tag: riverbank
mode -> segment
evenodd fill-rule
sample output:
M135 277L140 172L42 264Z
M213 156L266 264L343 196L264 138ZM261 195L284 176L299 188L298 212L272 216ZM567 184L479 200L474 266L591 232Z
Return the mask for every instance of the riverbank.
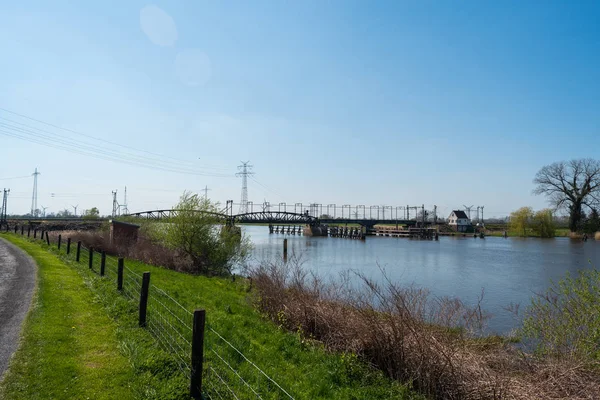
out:
M486 236L502 237L504 236L504 232L506 232L508 237L523 237L540 238L540 235L532 230L533 229L528 229L524 236L522 232L518 232L510 230L505 230L501 228L499 229L491 229L487 228L485 232ZM569 237L571 231L567 228L556 228L554 237Z
M259 263L260 269L248 270L252 280L215 278L184 274L127 260L126 267L133 273L151 272L153 285L172 295L175 301L189 311L199 307L206 308L210 329L219 332L243 357L227 358L227 364L243 375L248 358L297 398L410 398L419 398L399 382L410 382L413 388L430 397L493 399L493 393L505 393L507 398L523 399L585 397L600 397L600 376L590 365L568 357L544 357L523 352L513 347L509 340L497 336L481 337L472 334L485 318L481 302L468 306L453 297L429 296L427 289L398 283L407 280L393 278L380 268L381 280L358 274L358 281L344 280L326 286L318 276L313 277L301 262L297 264L293 252L288 262ZM290 244L313 243L307 246L322 254L326 244L363 252L387 246L408 259L421 247L428 253L447 246L454 255L458 249L485 247L489 265L491 244L505 248L513 242L521 246L534 241L448 239L437 242L384 238L369 242L373 247L353 241L305 237L292 239ZM208 352L207 361L215 368L218 361L214 354ZM225 356L212 339L207 348ZM485 268L486 280L498 268ZM419 258L419 271L426 267L425 259ZM74 267L88 266L85 258ZM467 266L463 257L460 267L463 273ZM474 262L473 266L481 271L481 262ZM94 268L98 268L98 257L94 257ZM410 247L399 250L400 243ZM268 240L275 237L264 232ZM550 378L554 386L546 384ZM584 248L595 248L591 243ZM377 371L368 365L377 365ZM541 245L549 242L535 241Z
M325 350L321 343L303 335L301 331L289 332L280 324L265 320L249 301L254 292L249 281L242 279L211 278L180 273L126 259L126 267L135 273L151 272L153 285L171 295L188 311L200 307L206 310L208 323L213 331L217 331L231 344L269 376L275 377L278 383L297 399L386 399L390 398L407 399L421 399L422 397L395 380L385 377L383 373L347 352L332 353ZM33 243L11 234L3 234L27 250L53 260L45 269L69 270L77 276L78 272L86 277L86 286L90 289L89 296L98 295L108 305L121 298L108 278L100 278L87 268L87 258L80 264L65 256L64 243L58 259L55 244L50 247L38 241ZM37 379L29 368L16 369L11 387L32 383L34 387ZM137 348L137 343L124 343L107 341L113 350L118 348L127 359L136 351L128 351ZM238 356L228 361L243 376L248 372L246 360ZM113 330L119 331L124 328L121 317L108 323L106 333L110 335ZM184 375L175 375L179 377L169 387L179 383L179 390L188 390ZM216 350L215 343L209 341L206 348L207 360L217 362L213 353L209 353L209 349ZM88 308L98 304L90 300L85 308L81 307L81 312L94 313ZM120 396L117 392L110 392L111 396L105 398L130 398L126 395ZM35 341L29 346L34 352L41 344ZM70 362L72 352L65 352L64 362ZM162 375L160 364L151 369ZM61 285L60 280L56 281L51 277L52 285ZM150 361L156 357L151 353L145 353ZM143 365L143 359L129 362ZM148 330L135 328L148 336ZM175 367L177 363L167 362L167 366ZM96 269L99 261L97 256L94 260ZM76 303L74 312L79 310L79 303ZM56 388L65 387L59 381ZM111 271L109 275L114 277L115 271ZM233 377L239 386L239 378ZM250 377L251 383L256 377Z

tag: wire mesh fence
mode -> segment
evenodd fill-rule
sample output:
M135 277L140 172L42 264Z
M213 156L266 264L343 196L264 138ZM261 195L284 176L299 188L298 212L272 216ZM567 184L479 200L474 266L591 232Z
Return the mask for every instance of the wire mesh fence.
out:
M282 387L262 369L252 361L248 357L226 338L210 326L207 326L205 340L205 353L206 367L204 375L207 398L224 398L247 399L253 398L262 399L293 399L292 395Z
M208 324L201 333L194 331L194 314L162 289L151 283L148 286L145 321L145 326L163 349L173 355L176 360L181 373L191 378L191 392L202 393L203 398L214 399L295 399L292 395L282 387L262 369L252 361L229 340ZM64 242L59 250L55 243L51 243L51 248L73 262L79 259L78 263L81 267L88 268L95 273L100 274L102 262L102 254L71 241L69 254ZM131 301L139 302L142 297L143 275L124 265L122 277L122 289L120 293ZM117 281L119 277L119 259L106 254L104 266L104 279ZM198 365L193 365L193 343L198 343L198 334L202 339L201 345L204 354ZM35 240L42 242L39 231ZM194 382L201 383L201 387L194 387ZM200 380L193 378L201 373Z
M164 349L175 355L178 361L178 365L181 371L189 375L191 373L190 358L192 346L192 326L193 314L175 300L164 291L150 284L147 309L147 323L150 330Z

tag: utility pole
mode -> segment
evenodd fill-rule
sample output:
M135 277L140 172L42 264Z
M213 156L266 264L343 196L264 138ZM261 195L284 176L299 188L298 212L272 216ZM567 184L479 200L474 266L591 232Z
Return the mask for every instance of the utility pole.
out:
M434 217L433 215L434 221L434 225L437 225L437 205L434 205Z
M37 199L38 195L37 182L37 176L41 174L35 167L35 172L31 175L35 178L34 179L31 209L31 216L33 217L37 217L36 213L37 213L38 208Z
M117 215L117 211L119 206L117 199L117 190L114 190L113 192L112 190L113 200L112 216L114 219Z
M74 216L77 217L77 209L79 205L75 205L74 207L72 204L72 206L74 210Z
M481 224L484 225L484 217L483 212L484 206L480 206L481 210Z
M251 176L255 174L250 170L254 167L248 163L250 161L243 162L242 160L242 165L238 166L239 172L235 174L242 177L242 184L241 201L240 206L239 213L242 214L248 213L248 193L247 180L248 176Z
M471 218L471 210L474 206L473 205L469 206L463 205L463 206L467 212L467 214L470 221Z
M125 185L124 192L124 204L119 206L123 209L123 214L127 214L129 213L128 209L127 200L127 188ZM121 214L121 212L118 213Z
M204 197L206 201L207 199L207 194L210 189L206 186L205 187L205 188L200 191L204 191Z
M8 194L10 193L10 189L3 188L3 196L2 205L0 209L0 228L2 225L7 223L7 202Z

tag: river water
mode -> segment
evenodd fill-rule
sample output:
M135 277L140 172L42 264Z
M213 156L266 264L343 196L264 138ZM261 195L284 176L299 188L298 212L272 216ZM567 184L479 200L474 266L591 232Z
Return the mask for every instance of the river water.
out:
M519 324L518 317L504 309L511 304L520 304L521 310L527 305L534 294L545 291L552 280L556 281L568 272L575 274L582 269L600 268L600 242L589 240L585 242L562 238L549 239L488 237L484 239L469 237L440 237L440 241L414 240L405 238L369 237L364 241L339 238L316 237L270 234L267 226L244 226L244 232L249 235L254 246L253 261L272 260L281 257L284 237L288 239L288 252L301 257L304 267L325 278L336 277L343 271L356 270L376 279L382 277L380 267L384 268L388 277L397 282L429 289L432 295L457 297L467 304L474 305L484 288L482 307L492 316L488 322L488 332L507 334Z

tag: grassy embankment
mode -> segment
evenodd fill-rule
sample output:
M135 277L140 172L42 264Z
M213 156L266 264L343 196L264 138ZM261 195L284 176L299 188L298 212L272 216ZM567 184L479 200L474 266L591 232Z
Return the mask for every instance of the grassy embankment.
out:
M509 237L540 237L541 236L532 229L527 229L525 236L523 236L522 232L518 232L514 230L510 230L506 225L486 225L486 235L491 236L502 237L504 234L505 229ZM570 230L567 228L556 228L555 233L555 237L569 237Z
M156 395L151 398L174 398L168 379L158 379L148 372L152 361L142 359L154 353L153 339L142 330L135 328L134 322L128 316L127 306L115 300L113 314L118 321L109 317L97 300L100 292L87 290L91 284L90 277L79 273L38 244L13 235L1 235L33 256L38 266L38 288L33 300L31 309L24 324L21 343L0 386L0 398L5 399L128 399L142 398L141 393L150 391ZM137 357L127 358L118 350L128 341L133 342L138 350Z
M287 333L286 329L266 320L257 312L249 300L248 283L239 279L235 282L221 278L188 275L134 261L128 261L127 266L137 272L150 271L154 284L171 294L177 301L190 310L200 307L206 309L208 323L216 330L233 342L237 348L298 399L357 399L420 398L398 383L384 377L382 373L345 354L335 354L327 352L318 343L306 339L300 331L295 334Z
M306 339L300 332L292 334L263 318L255 309L249 300L248 283L238 279L235 283L227 279L188 275L133 261L126 261L127 266L137 272L151 271L152 283L170 294L189 310L200 307L206 309L208 324L225 336L248 357L298 399L385 399L392 398L405 399L421 397L397 382L384 377L383 373L346 354L335 354L325 351L319 343ZM110 328L100 329L94 325L88 328L94 332L102 330L114 340L103 338L102 342L121 363L127 364L123 354L130 358L134 357L138 360L129 362L133 365L144 364L144 357L149 358L153 368L144 368L160 376L165 375L161 368L171 365L164 356L156 356L149 352L131 351L142 342L147 342L149 336L145 330L135 328L135 322L127 319L124 312L114 321L103 314L102 325ZM37 321L28 321L23 348L20 352L6 385L14 393L18 393L15 388L41 384L33 365L27 365L27 359L41 347L41 354L47 359L49 370L53 363L70 363L77 355L67 351L63 356L51 350L52 344L39 343L39 338L30 336L32 330L41 330L40 337L44 336L45 327ZM82 301L84 305L66 298L70 314L87 313L93 314L92 309L97 310L101 307L91 300L95 297L108 308L111 315L115 312L115 296L112 282L108 287L105 280L87 273L87 268L79 268L93 292L84 291L89 298ZM66 275L73 275L73 267L64 266L72 261L61 260L43 250L46 245L30 243L23 239L8 235L14 242L41 259L47 259L50 264L46 267L40 267L40 271L59 269ZM165 398L179 398L187 388L181 376L172 371L166 375L178 378L168 382L173 395ZM143 392L124 387L120 393L118 379L112 383L114 390L107 392L105 398L136 396ZM83 379L78 379L85 393L95 393L91 398L99 398L97 393L105 393L102 387L88 389ZM60 287L64 284L59 276L50 275L46 279L49 285ZM118 372L126 376L121 382L136 382L136 378L131 370L124 367L126 372ZM141 336L132 338L118 333L123 329L138 331ZM47 384L64 390L66 383L56 382ZM117 361L107 374L114 374L119 365ZM61 312L51 319L63 319L66 313ZM75 273L75 284L79 278L79 287L83 286L81 278ZM88 326L84 317L80 322L81 327ZM70 332L66 330L59 337L69 337ZM129 305L129 314L135 316L135 310ZM64 396L70 398L86 398L82 395ZM96 342L93 335L86 331L92 342ZM140 396L154 398L162 398L157 396ZM87 341L85 334L80 340ZM57 296L64 296L51 290ZM117 355L116 348L122 351Z

